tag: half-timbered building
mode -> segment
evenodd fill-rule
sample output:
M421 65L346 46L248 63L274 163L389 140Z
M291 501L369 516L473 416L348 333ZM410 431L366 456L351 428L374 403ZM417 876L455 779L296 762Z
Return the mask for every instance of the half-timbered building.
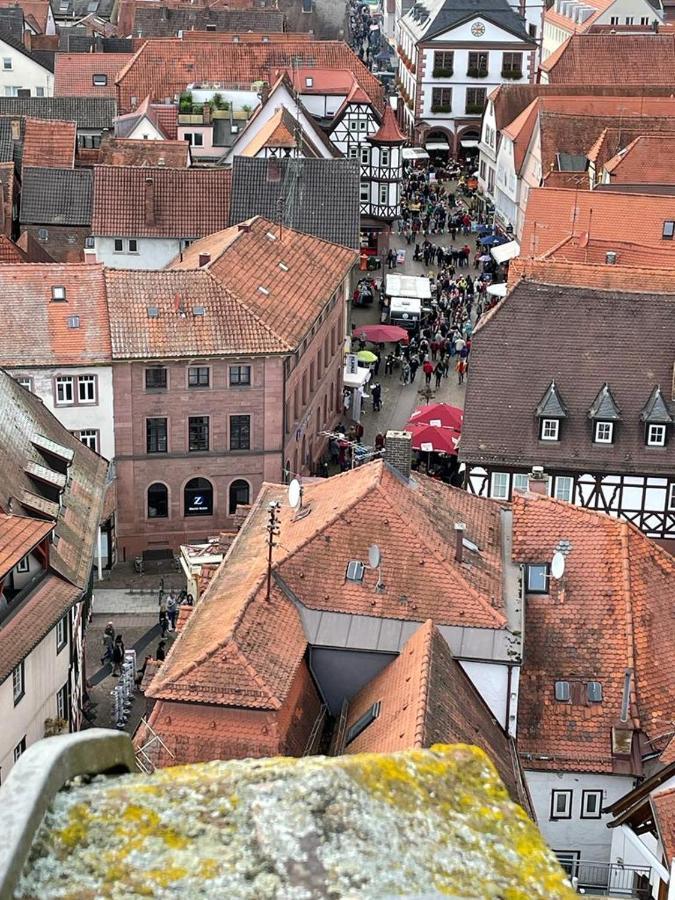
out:
M509 501L515 491L527 489L528 473L535 465L541 467L550 495L630 521L655 540L675 541L675 348L672 325L675 312L675 294L648 292L643 287L653 281L648 270L568 265L564 276L538 276L542 281L521 280L475 330L460 455L466 466L466 485L472 493ZM550 284L557 279L568 284Z

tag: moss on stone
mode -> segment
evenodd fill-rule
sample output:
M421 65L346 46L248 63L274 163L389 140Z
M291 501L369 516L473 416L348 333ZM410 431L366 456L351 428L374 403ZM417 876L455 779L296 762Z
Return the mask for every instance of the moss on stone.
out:
M367 754L349 757L232 761L162 770L152 776L130 775L77 784L57 796L38 835L15 897L48 899L57 898L107 897L117 900L136 897L265 900L280 897L307 900L353 896L368 898L435 891L441 894L507 900L564 900L575 896L553 856L522 809L511 802L491 762L478 748L459 745L387 755Z

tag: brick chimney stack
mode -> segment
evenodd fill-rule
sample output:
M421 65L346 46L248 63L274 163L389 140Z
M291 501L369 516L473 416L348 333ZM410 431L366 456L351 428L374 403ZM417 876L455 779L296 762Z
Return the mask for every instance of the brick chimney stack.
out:
M549 476L545 474L543 467L539 466L533 466L532 470L529 474L528 479L528 490L533 493L537 493L546 496L548 495L548 488Z
M412 448L412 436L409 432L391 430L386 433L385 442L385 460L402 475L405 479L409 479L411 470Z
M145 182L145 222L146 226L153 226L156 224L155 203L155 187L153 177L146 177Z

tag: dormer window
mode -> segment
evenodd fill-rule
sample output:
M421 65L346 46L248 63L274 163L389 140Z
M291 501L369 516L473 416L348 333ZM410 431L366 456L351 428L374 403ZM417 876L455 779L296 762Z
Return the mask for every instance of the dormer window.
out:
M662 239L667 240L673 240L675 232L675 221L671 220L667 220L663 222Z
M646 443L648 447L664 447L666 443L666 424L647 424Z
M647 447L663 447L667 444L668 428L672 425L673 421L669 405L664 398L660 385L656 385L653 389L647 402L641 411L640 419L645 423L645 442Z
M95 86L107 86L108 78L107 74L100 73L102 74L93 74L92 79L92 84Z
M594 443L612 444L613 440L613 432L614 424L613 422L595 421L594 438L593 437Z
M52 286L51 291L51 296L52 302L66 302L66 288L63 286Z
M311 77L306 77L305 80L305 85L308 89L309 88L313 87L313 78Z
M559 441L559 427L560 423L558 419L541 419L541 439L545 441Z

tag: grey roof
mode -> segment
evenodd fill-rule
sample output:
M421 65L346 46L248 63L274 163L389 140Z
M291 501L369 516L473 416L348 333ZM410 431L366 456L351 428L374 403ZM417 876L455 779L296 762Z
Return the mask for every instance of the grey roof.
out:
M565 172L584 172L588 165L588 160L586 156L582 154L574 154L563 152L557 152L556 157L558 171Z
M284 222L288 227L352 249L359 248L359 194L360 168L357 160L331 159L269 160L262 158L235 157L233 163L232 199L230 213L230 225L235 224L258 214L276 222L279 218L279 198L283 198Z
M28 116L45 119L52 119L77 122L78 129L93 130L112 129L112 121L118 109L115 98L89 97L0 97L0 116Z
M20 125L20 135L18 141L13 140L12 133L12 120L8 117L4 117L0 116L0 163L13 162L20 167L22 151L22 143L24 131L24 123L22 119Z
M546 392L542 398L536 409L536 414L538 417L557 418L567 418L567 412L565 406L553 380L552 380Z
M621 417L620 411L612 394L608 384L606 382L596 396L588 412L588 417L592 419L604 421L618 421Z
M24 24L24 17L22 9L18 6L0 8L0 37L5 34L9 35L15 40L19 42L23 40Z
M656 385L653 390L649 399L641 411L640 417L642 421L654 424L672 424L673 418L669 410L668 405L664 399L660 385Z
M66 0L52 0L52 10L55 18L74 18L78 20L90 14L93 14L103 19L109 19L114 5L114 0L67 0L67 8L66 5Z
M465 21L480 17L508 31L530 44L534 45L526 29L524 19L517 14L506 0L434 0L420 0L413 7L408 14L423 27L425 40L438 35L457 26ZM476 49L481 49L477 44Z
M54 51L44 51L40 50L32 51L28 50L20 40L16 40L11 34L5 32L0 35L0 39L11 47L47 70L53 73L54 69Z
M143 8L139 3L136 7L133 36L154 37L173 37L180 31L206 31L208 26L215 26L214 31L238 33L250 31L265 34L282 32L284 28L284 16L281 11L267 8L257 9L205 9L185 8L173 9L166 7Z
M91 224L92 210L92 171L88 169L35 168L23 168L20 216L20 224L86 226Z

